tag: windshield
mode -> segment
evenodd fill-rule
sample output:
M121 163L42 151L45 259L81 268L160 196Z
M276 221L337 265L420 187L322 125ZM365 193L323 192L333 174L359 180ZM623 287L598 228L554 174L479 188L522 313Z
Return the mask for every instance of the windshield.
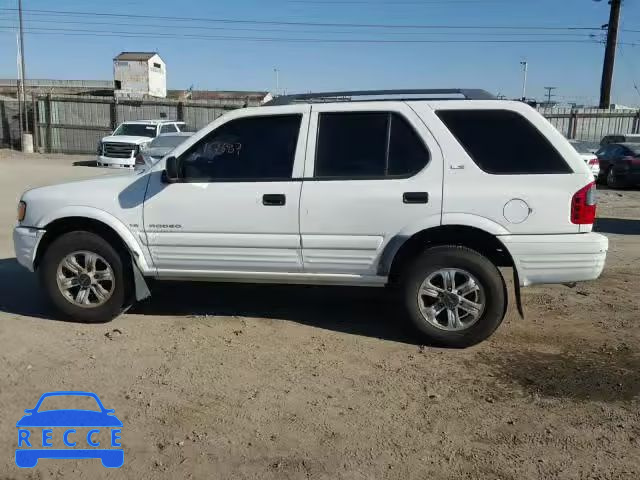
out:
M113 134L115 136L120 136L124 135L131 136L141 136L148 137L152 138L156 136L156 125L134 124L129 124L125 123L120 125Z
M169 147L174 148L188 138L186 136L170 135L164 135L154 139L150 144L150 148L159 147Z
M589 142L576 141L572 141L571 144L579 153L584 154L589 154L594 152L599 149L599 145L595 143Z

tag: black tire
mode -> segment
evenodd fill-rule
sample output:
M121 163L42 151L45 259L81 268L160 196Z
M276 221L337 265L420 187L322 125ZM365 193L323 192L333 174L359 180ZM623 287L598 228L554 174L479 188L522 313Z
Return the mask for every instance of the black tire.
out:
M130 275L126 274L122 257L105 239L93 233L84 231L75 231L63 235L53 241L45 252L38 270L41 283L51 303L68 319L85 323L101 323L110 321L122 312L126 297L126 292L130 284ZM96 307L84 308L76 305L66 298L59 289L57 281L57 270L60 263L66 256L77 251L86 251L98 254L109 264L113 272L114 289L111 295L105 303Z
M625 185L619 180L615 174L613 167L611 167L607 170L606 181L606 185L610 188L614 189L618 189L624 187Z
M507 310L507 294L505 282L499 270L490 260L477 252L468 248L459 246L436 246L428 249L422 253L410 267L406 269L402 278L402 286L404 302L410 324L423 341L428 344L456 348L468 347L479 343L486 339L496 330L503 320ZM428 276L441 269L459 269L471 273L480 284L484 292L485 307L477 322L463 330L451 331L441 329L428 322L421 312L418 303L418 293L423 283Z

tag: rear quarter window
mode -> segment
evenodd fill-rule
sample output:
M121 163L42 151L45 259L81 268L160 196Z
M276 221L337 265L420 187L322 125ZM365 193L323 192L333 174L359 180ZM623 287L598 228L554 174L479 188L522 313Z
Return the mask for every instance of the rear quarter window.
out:
M559 174L572 173L572 170L560 154L540 131L524 117L516 112L505 110L439 110L437 114L475 163L485 172L498 175L531 174Z

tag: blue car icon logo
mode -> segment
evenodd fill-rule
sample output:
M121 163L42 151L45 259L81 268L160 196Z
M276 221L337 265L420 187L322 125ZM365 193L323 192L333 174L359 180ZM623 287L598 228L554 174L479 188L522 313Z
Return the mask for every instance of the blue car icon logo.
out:
M41 458L56 459L100 459L105 468L120 468L124 462L124 453L120 442L122 422L114 415L114 410L105 408L96 393L75 391L47 392L42 395L34 408L25 410L26 415L17 422L18 432L18 447L15 452L15 462L18 467L25 468L35 467ZM68 408L46 409L42 402L51 403L53 399L66 404L82 401L91 405L93 409L72 409Z

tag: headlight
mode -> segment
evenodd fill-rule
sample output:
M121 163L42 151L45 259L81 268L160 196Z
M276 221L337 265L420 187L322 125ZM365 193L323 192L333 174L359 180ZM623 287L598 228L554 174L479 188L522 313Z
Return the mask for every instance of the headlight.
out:
M17 219L20 223L21 222L25 219L27 206L25 202L24 201L20 201L18 205L17 214Z

